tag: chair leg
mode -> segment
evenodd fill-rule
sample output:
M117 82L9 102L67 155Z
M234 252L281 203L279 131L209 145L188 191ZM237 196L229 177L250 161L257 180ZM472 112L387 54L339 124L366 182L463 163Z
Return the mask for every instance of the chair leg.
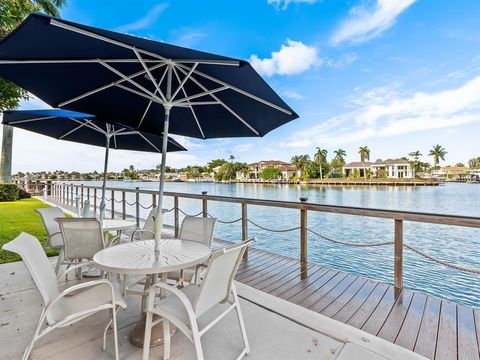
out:
M30 342L25 351L23 355L22 360L26 360L28 359L33 348L33 346L35 342L38 338L37 338L43 323L44 323L45 317L45 311L43 310L36 325L34 333Z
M247 355L250 353L250 349L245 326L243 319L242 311L241 310L238 296L234 287L232 287L232 290L234 298L235 304L235 308L239 323L242 335L243 341L245 346L245 350Z
M145 326L144 338L143 351L143 360L148 360L149 358L150 343L151 335L152 324L153 314L152 312L147 311L146 315Z
M117 329L116 314L115 305L113 305L112 312L113 331L114 338L115 354L115 359L118 360L119 358L118 339Z
M201 340L199 332L197 323L196 322L192 322L191 324L192 334L193 341L195 349L197 360L204 360L203 350L202 347Z
M170 328L170 324L168 320L167 319L163 319L163 327L164 347L164 360L169 360L170 358L171 338Z
M64 255L63 257L64 252L64 248L62 247L61 247L59 255L57 261L56 265L55 270L56 275L58 276L60 268L60 266L63 261Z

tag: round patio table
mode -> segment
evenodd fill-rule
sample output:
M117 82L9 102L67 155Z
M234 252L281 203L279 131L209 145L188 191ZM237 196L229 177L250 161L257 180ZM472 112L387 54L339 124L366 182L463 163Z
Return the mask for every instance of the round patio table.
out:
M127 230L136 230L137 226L136 222L131 220L115 219L104 219L102 223L102 229L105 234L113 230L117 232L116 236L109 240L106 246L110 246L118 240L120 240L121 232ZM105 235L105 239L109 238Z
M135 241L106 248L96 253L93 260L97 268L106 272L128 275L142 275L161 274L162 281L167 281L166 276L168 272L173 272L192 267L205 262L211 256L211 251L209 247L202 243L194 241L177 239L168 239L160 241L159 253L156 257L154 250L155 240ZM144 318L142 314L142 319L132 331L129 338L132 343L137 346L143 346ZM159 345L163 341L162 326L156 326L152 334L151 346Z

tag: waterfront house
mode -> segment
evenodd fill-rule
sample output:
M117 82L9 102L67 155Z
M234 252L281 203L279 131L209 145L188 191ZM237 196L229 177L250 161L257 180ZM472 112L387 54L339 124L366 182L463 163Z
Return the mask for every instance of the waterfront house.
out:
M435 177L455 178L467 175L470 173L470 169L468 167L462 166L446 166L432 171L432 176Z
M414 177L411 165L409 161L404 159L388 159L386 160L378 160L375 162L352 162L342 167L342 169L344 176L349 177L353 172L357 171L360 177L364 177L364 169L369 170L373 177L378 177L384 173L385 177L393 179L408 178L412 178Z
M263 170L269 167L273 167L280 170L282 180L287 180L295 176L301 176L300 171L297 170L296 167L289 163L283 161L277 160L265 160L247 165L249 172L239 171L236 174L236 180L256 180L261 179L261 175Z

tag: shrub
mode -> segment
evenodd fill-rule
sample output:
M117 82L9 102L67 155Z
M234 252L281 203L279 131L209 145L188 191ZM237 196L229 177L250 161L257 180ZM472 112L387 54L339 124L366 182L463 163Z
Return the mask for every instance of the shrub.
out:
M20 190L16 184L8 183L3 183L5 184L0 184L0 202L5 201L15 201L19 199L20 194Z

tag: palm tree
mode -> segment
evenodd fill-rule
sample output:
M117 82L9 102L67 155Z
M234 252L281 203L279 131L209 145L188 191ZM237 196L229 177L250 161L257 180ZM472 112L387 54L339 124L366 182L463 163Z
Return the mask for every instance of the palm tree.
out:
M300 169L301 174L303 174L308 166L310 162L310 156L308 155L296 155L292 157L291 162L299 171Z
M433 146L429 153L429 156L432 156L434 161L434 165L435 169L439 164L441 159L442 160L445 161L445 156L447 153L447 151L440 145L438 144Z
M335 157L338 160L342 163L344 164L345 162L344 158L346 155L346 151L340 148L338 150L334 151Z
M32 0L28 1L14 1L2 2L2 4L0 16L0 40L6 36L31 12L41 12L58 17L59 13L58 9L66 4L66 0ZM0 182L11 182L13 132L13 128L8 125L3 125L2 145L0 161ZM3 79L0 79L0 87L3 91L0 100L0 111L9 110L18 108L20 99L28 99L28 92L18 87L14 84Z
M321 180L323 180L323 177L322 164L327 161L326 160L328 152L326 149L322 149L319 147L316 148L317 152L315 154L314 160L319 163L320 179Z
M416 175L420 167L420 164L419 159L422 155L419 150L415 150L417 151L411 152L408 154L412 159L413 157L413 161L411 161L412 166L414 171L414 177L416 177Z
M229 154L229 159L232 164L233 160L235 160L235 157L232 153L230 156Z
M369 150L368 146L363 146L361 147L360 147L358 152L360 156L361 161L363 164L364 179L366 180L366 173L365 162L366 160L370 160L370 148Z

